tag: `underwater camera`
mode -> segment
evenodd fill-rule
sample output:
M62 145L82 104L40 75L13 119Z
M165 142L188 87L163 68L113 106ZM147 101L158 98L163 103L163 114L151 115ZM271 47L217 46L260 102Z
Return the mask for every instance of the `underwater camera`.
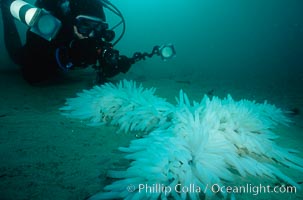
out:
M44 9L41 9L34 6L24 1L20 0L15 0L17 1L13 1L10 5L10 11L13 17L30 27L30 31L31 31L45 39L49 41L56 37L57 34L61 27L61 21L59 20Z
M95 45L96 43L96 48L98 51L98 57L99 61L107 65L116 66L119 58L119 51L114 49L113 50L113 46L110 42L115 38L115 33L113 30L109 30L108 28L108 24L103 21L102 19L95 17L87 15L79 15L74 19L76 19L75 24L77 28L77 31L83 36L87 38L93 38L96 40Z
M103 42L102 43L100 46L100 49L102 49L99 54L99 62L100 62L106 65L114 67L117 66L120 55L118 50L114 49L113 48L111 43Z

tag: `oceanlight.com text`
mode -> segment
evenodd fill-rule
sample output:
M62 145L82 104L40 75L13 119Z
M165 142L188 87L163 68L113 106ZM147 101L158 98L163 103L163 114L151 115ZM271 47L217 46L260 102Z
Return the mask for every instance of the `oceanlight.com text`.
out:
M263 184L256 185L250 184L235 186L226 186L218 184L214 184L208 189L210 189L212 193L231 193L236 194L243 193L255 195L258 195L262 193L277 193L275 194L282 193L296 193L297 190L295 186L287 185L274 186L268 185L261 185Z

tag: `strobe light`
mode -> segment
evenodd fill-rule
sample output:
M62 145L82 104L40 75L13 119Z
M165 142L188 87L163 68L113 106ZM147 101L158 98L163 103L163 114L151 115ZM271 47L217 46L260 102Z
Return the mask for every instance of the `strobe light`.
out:
M38 8L24 1L20 0L16 0L11 3L10 7L10 11L13 16L18 20L30 27L30 31L31 31L45 39L49 41L56 37L57 34L61 27L61 21L52 15L47 11L43 9Z
M174 46L171 44L167 44L169 45L164 45L160 47L159 48L159 54L163 60L166 60L172 58L176 55L176 52Z

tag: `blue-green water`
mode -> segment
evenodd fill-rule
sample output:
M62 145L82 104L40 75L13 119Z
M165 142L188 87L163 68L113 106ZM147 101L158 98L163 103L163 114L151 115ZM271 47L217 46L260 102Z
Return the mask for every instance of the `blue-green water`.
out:
M270 77L281 71L300 73L302 65L303 39L302 2L298 0L285 1L281 0L254 1L228 0L186 0L147 1L133 0L131 1L117 1L117 5L123 12L127 21L127 31L124 39L119 46L122 52L131 53L138 50L150 50L152 45L171 42L175 44L178 55L174 61L166 63L162 63L156 60L146 67L149 73L156 76L168 76L174 73L179 75L199 73L203 74L213 70L218 71L222 70L227 71L257 73L261 71Z

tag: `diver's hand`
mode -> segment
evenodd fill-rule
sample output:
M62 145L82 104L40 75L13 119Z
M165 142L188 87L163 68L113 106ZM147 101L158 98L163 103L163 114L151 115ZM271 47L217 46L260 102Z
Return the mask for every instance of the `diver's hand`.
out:
M79 32L77 26L74 25L73 27L75 36L79 39L85 39L89 37L83 35L80 33Z

